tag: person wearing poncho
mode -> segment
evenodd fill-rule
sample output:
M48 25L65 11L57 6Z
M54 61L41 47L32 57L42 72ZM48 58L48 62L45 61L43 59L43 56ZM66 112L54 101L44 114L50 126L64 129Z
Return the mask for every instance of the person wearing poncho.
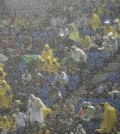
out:
M75 47L77 46L72 46L71 49L71 56L75 61L82 62L86 62L87 55L86 57L86 55L82 49Z
M51 60L52 59L53 55L52 51L49 46L50 45L46 44L43 51L42 52L41 56L41 60L46 61L49 56Z
M30 121L32 126L36 121L40 124L43 124L44 122L44 117L51 113L51 109L47 108L43 103L44 102L40 101L42 100L36 97L32 94L31 93L28 103L28 107L30 115Z
M48 74L52 73L52 65L53 67L52 61L50 57L48 57L45 62L44 62L42 67L42 71L48 73Z
M114 37L115 37L120 40L120 20L118 19L117 18L114 22L113 31Z
M9 109L11 107L12 99L12 92L9 90L7 90L3 96L2 99L1 103L2 102L1 106L2 104L2 108L7 109Z
M85 115L83 116L83 120L87 122L89 122L92 118L93 120L93 116L95 111L95 107L90 104L92 103L88 102L87 103L87 109Z
M111 32L113 32L113 28L110 24L110 21L108 20L107 19L104 23L103 29L104 35L105 36L106 36Z
M97 30L97 28L99 28L100 19L98 15L95 13L91 13L91 17L90 18L89 23L91 26L93 30Z
M6 74L3 69L4 68L0 67L0 80L3 81L5 79L6 75Z
M52 58L52 63L51 70L54 75L56 75L56 74L60 68L60 64L56 61L58 60L54 58L53 60Z
M5 80L4 81L0 81L0 98L2 101L4 97L7 90L10 91L11 89L11 88L7 83ZM1 100L0 105L2 108L2 102Z
M103 120L101 124L100 129L96 129L96 132L101 133L99 134L111 133L116 124L117 121L116 116L116 109L109 104L110 103L105 102L104 104L101 104L102 109L103 107L104 112L103 116Z
M72 23L71 25L70 23L70 28L71 34L70 32L69 39L70 39L76 42L80 42L80 38L78 29L75 27L74 23Z

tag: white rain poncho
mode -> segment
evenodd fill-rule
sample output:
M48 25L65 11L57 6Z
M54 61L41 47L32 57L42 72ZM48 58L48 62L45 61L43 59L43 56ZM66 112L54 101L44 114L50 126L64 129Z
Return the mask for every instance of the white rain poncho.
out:
M30 95L30 98L28 104L28 108L30 115L30 121L32 125L37 121L40 125L41 124L44 122L44 113L43 115L44 108L45 106L41 100L33 95Z

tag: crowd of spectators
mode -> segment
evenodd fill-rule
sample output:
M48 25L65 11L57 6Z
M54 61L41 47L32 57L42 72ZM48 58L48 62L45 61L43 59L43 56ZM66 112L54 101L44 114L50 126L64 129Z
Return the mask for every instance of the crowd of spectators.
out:
M94 132L111 134L112 132L115 134L119 130L117 124L115 127L116 117L116 110L106 102L99 105L97 102L93 104L90 102L81 102L82 104L79 110L76 110L77 102L74 102L75 97L74 93L77 91L79 95L79 99L84 98L105 98L105 99L109 98L114 99L120 97L120 92L119 85L120 77L119 75L114 83L108 83L106 80L96 84L92 84L91 81L93 75L102 70L108 63L117 59L117 56L120 52L120 14L119 16L120 8L120 0L100 0L97 1L89 0L81 2L81 5L77 5L69 7L65 7L61 12L51 11L42 22L37 14L32 18L28 18L25 16L18 17L14 16L7 16L1 17L0 24L0 53L9 59L5 61L1 59L0 68L0 115L0 124L1 134L42 134L92 134L88 127L92 123L99 123L103 120L101 127L99 126ZM32 103L37 98L39 98L35 105L39 105L39 102L44 108L44 104L47 112L44 116L44 120L40 124L34 116L34 123L31 123L30 116L30 111ZM95 56L91 59L98 63L100 59L95 59L96 55L100 53L105 54L105 57L102 66L98 64L92 69L88 67L88 63L92 64L88 57L91 53L95 53ZM86 86L85 91L80 89L81 86ZM107 118L111 123L106 126L106 122ZM106 116L109 110L110 115ZM31 104L28 103L30 99Z

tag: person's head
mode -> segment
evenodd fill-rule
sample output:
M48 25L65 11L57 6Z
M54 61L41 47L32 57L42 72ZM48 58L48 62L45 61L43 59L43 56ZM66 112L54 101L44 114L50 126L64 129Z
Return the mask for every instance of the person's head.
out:
M45 51L49 51L50 49L49 45L47 43L44 48Z
M111 33L108 33L107 37L110 38L114 37L113 36L113 32L109 32Z
M80 131L82 130L83 126L80 124L77 125L77 130Z
M77 47L73 45L71 48L72 51L75 52L77 48Z
M17 107L15 111L16 113L17 115L20 111L19 107L18 109Z
M4 116L3 119L3 123L6 123L7 121L7 116Z
M30 100L33 101L35 100L35 97L32 93L30 96Z
M25 70L25 75L28 75L28 70Z
M120 23L119 19L115 19L114 23L116 26Z

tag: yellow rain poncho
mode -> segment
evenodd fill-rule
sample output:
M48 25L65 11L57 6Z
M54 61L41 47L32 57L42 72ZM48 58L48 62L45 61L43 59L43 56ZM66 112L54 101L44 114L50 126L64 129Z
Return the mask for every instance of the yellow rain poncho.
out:
M104 26L103 28L104 36L106 36L111 32L113 32L113 27L111 26Z
M116 123L116 109L112 107L109 103L105 102L104 107L104 111L103 120L101 124L101 128L96 130L98 132L102 134L107 133L111 133L111 132L114 127Z
M97 14L93 13L89 21L89 23L92 27L93 30L97 30L95 29L99 28L99 24L100 20L99 16Z
M46 60L49 56L51 60L53 56L53 55L52 51L49 46L50 45L46 44L43 51L42 50L41 59L45 61L46 61Z
M3 69L4 68L0 67L0 81L3 81L5 79L6 75L6 74Z
M52 73L52 65L53 67L52 62L50 58L51 57L48 57L46 62L44 62L42 69L42 71L50 73Z
M92 39L88 36L84 36L84 37L80 39L80 44L81 48L85 48L89 47L91 40Z
M120 39L120 20L118 19L117 19L113 22L116 23L117 27L115 26L113 27L113 31L114 37L117 37L115 38Z
M10 108L12 101L12 95L3 95L2 99L2 103L1 106L6 109L9 108Z
M3 94L5 94L7 90L11 90L11 88L4 79L3 81L0 81L0 100L4 100L3 99L5 95ZM0 101L0 106L2 106L2 101ZM4 87L3 85L4 83Z
M2 118L7 121L1 123L3 124L1 125L3 129L9 129L10 125L10 124L7 117L5 116Z
M69 36L70 39L76 42L80 42L80 37L78 29L75 27L74 23L72 23L71 25L70 23L71 32Z
M55 58L52 60L52 63L51 70L53 74L56 74L58 70L60 67L60 65Z

